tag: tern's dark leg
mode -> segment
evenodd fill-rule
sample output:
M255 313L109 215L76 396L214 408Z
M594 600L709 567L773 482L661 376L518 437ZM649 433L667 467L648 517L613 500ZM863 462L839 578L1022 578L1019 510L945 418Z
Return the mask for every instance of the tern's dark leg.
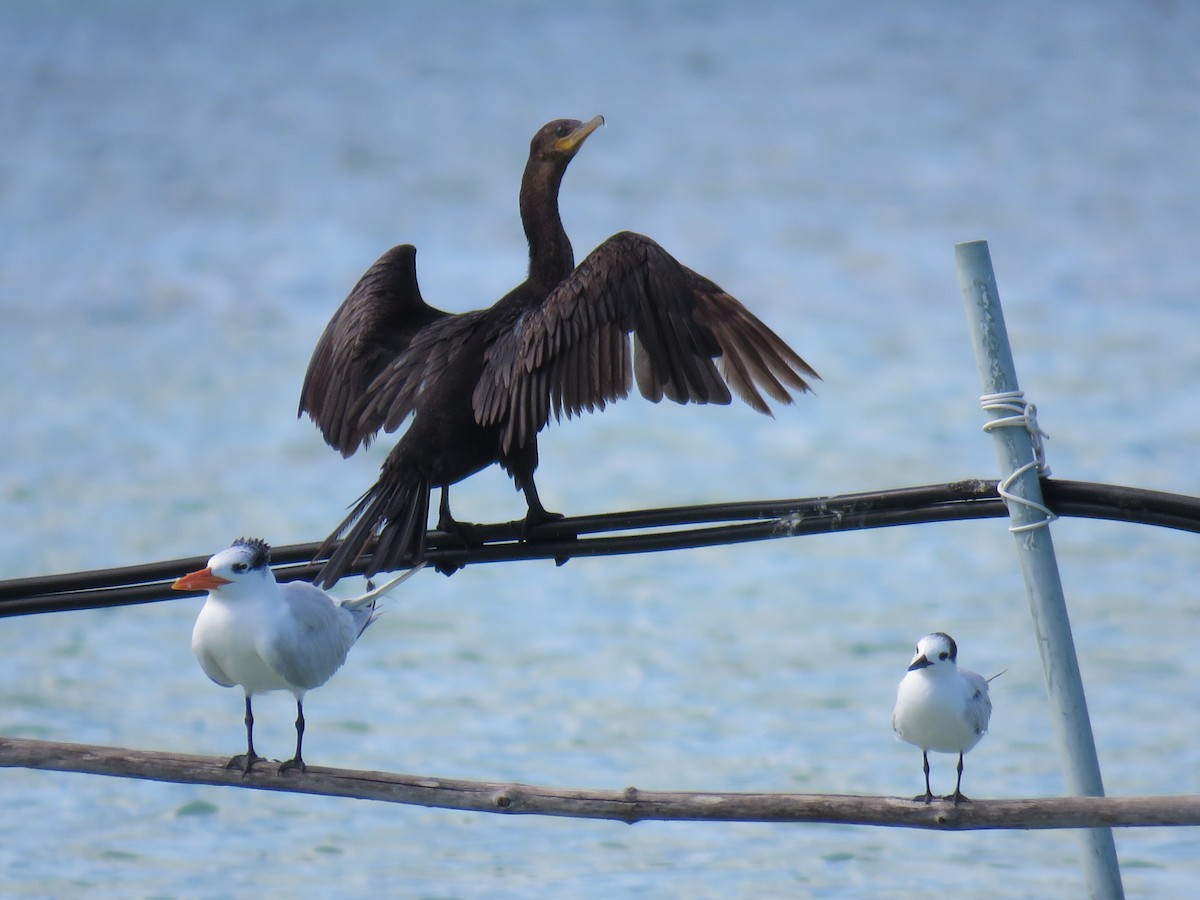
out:
M281 773L293 768L298 768L302 772L307 770L302 758L302 740L305 728L305 722L303 712L302 701L297 698L297 707L298 715L295 723L297 738L295 754L293 758L281 764L279 770Z
M944 799L951 799L956 806L961 802L969 802L969 798L966 798L961 792L961 781L963 769L963 754L960 752L957 768L957 779L955 793Z
M927 751L923 751L923 769L924 773L926 790L924 795L918 795L913 799L917 801L922 801L928 804L932 802L933 798L930 785L930 768Z
M254 722L250 695L245 696L245 715L244 720L247 736L247 752L233 757L225 768L241 768L244 776L250 773L252 765L262 759L255 753L253 745L253 726Z

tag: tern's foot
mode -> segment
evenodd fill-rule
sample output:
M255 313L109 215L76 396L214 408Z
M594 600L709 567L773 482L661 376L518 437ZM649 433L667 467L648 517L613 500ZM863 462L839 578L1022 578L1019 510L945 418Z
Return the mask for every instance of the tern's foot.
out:
M927 791L925 794L917 795L913 798L913 802L922 802L926 804L930 804L935 799L931 792Z
M253 765L264 760L264 758L254 753L244 753L232 757L226 765L226 769L238 769L242 771L243 777L249 774Z
M280 764L279 769L280 774L293 769L297 769L302 773L306 772L306 766L301 757L297 756Z
M962 794L961 791L957 791L953 794L949 794L942 798L943 800L952 801L955 806L959 805L961 803L967 803L971 802L969 798Z

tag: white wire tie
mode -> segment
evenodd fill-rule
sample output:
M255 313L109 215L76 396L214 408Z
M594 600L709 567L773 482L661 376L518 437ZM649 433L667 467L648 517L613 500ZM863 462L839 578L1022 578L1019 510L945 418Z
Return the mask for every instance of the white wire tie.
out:
M1022 390L983 395L980 399L982 410L989 412L1008 412L1013 414L993 419L984 424L983 431L989 432L1002 427L1022 427L1030 434L1034 458L1018 468L998 483L997 490L1002 499L1008 504L1017 503L1042 512L1043 519L1021 525L1010 525L1009 530L1014 533L1024 532L1047 526L1058 517L1053 511L1043 504L1018 495L1011 490L1017 480L1027 473L1034 470L1041 476L1049 476L1050 470L1046 463L1044 441L1050 437L1038 424L1036 416L1036 405L1025 400Z

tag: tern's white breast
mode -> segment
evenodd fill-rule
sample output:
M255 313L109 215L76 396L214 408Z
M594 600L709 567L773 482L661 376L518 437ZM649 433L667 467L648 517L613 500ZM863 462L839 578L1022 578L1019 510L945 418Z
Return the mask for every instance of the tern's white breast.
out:
M294 687L264 659L260 647L279 627L278 612L266 604L240 598L238 603L230 603L210 595L195 623L192 639L193 651L205 672L216 682L228 686L241 685L248 694L277 690L288 690Z
M925 669L909 672L900 683L894 719L895 729L902 739L923 749L951 753L965 752L975 746L983 735L978 722L968 703L969 695L975 690L955 671L935 674Z

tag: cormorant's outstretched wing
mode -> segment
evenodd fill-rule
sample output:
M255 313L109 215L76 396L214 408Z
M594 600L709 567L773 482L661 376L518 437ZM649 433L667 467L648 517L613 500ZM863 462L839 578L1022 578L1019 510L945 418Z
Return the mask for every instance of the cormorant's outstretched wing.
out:
M402 353L386 365L366 388L351 412L351 418L357 420L361 429L371 428L395 432L409 415L415 412L423 397L428 394L447 404L454 404L456 394L469 394L477 379L483 356L482 343L495 326L489 309L445 316L417 334Z
M417 284L414 246L403 243L387 251L362 277L328 323L315 348L306 373L300 397L298 416L307 412L330 445L348 457L360 447L368 445L383 422L361 416L357 409L368 388L386 367L408 347L416 334L430 323L448 314L424 304Z
M755 410L771 413L759 389L781 403L792 402L787 387L807 392L807 378L819 378L815 371L765 324L719 286L679 263L651 238L624 231L601 243L538 308L529 310L487 350L484 371L473 396L476 419L482 424L502 423L504 450L526 445L549 420L602 408L609 402L628 395L634 374L641 394L656 402L664 396L679 403L729 403L731 389ZM633 335L632 367L628 336Z

